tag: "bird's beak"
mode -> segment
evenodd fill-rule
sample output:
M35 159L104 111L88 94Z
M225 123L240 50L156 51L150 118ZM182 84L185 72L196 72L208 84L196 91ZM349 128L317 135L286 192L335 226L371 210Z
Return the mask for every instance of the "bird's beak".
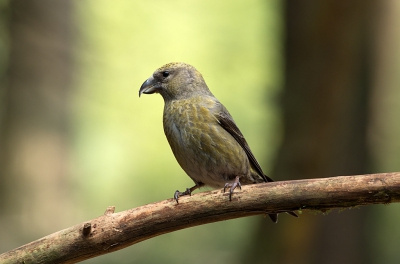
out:
M143 93L146 94L152 94L158 92L161 88L160 84L156 81L155 81L153 77L151 77L145 81L140 88L139 93L139 98Z

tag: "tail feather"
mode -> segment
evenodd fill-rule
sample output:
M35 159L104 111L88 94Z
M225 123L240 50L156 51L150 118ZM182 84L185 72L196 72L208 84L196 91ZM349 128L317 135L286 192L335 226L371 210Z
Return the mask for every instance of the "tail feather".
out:
M298 215L292 211L290 211L286 212L286 213L295 217L298 217Z
M278 214L268 214L268 215L273 222L276 223L278 222Z
M263 177L264 175L264 180L265 178L267 182L274 182L271 178L264 174Z
M269 214L269 216L274 223L277 223L278 221L278 214ZM298 217L298 215L292 211L290 211L286 212L286 213L295 217ZM274 182L271 178L264 174L264 178L268 181L266 182Z

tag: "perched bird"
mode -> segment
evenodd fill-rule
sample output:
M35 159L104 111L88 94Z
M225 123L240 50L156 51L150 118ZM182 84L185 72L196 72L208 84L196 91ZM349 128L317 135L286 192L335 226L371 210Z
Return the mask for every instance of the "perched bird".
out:
M251 151L244 137L227 110L210 91L202 76L193 66L183 63L169 63L156 70L141 86L139 92L139 97L143 94L160 93L165 102L163 118L164 132L176 159L182 168L194 182L195 186L183 192L176 191L174 197L177 203L180 196L189 195L196 189L206 185L215 188L229 188L229 197L230 201L235 187L241 188L241 184L250 184L266 182L272 182L272 179L264 174L258 162ZM269 214L270 218L277 223L277 214ZM296 213L288 212L290 214L297 217Z

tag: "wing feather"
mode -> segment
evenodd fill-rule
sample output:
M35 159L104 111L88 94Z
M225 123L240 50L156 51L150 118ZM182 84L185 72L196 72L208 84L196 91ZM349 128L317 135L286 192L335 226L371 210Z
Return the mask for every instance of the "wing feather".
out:
M227 132L231 134L243 149L247 155L251 163L264 180L266 182L272 182L273 180L264 174L260 165L253 154L243 135L233 120L233 119L226 109L221 105L222 109L222 111L218 112L219 113L215 115L219 123Z

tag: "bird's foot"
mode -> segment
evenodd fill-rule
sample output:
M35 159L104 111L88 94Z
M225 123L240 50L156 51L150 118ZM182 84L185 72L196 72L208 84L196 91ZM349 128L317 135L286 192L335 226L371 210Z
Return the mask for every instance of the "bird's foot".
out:
M179 203L178 201L179 197L187 195L191 196L191 190L192 189L188 188L185 190L187 191L181 192L178 190L176 190L174 194L174 198L177 203Z
M190 188L187 188L186 191L182 192L181 192L178 190L176 190L174 194L174 198L177 203L179 203L178 201L179 197L187 195L190 195L191 197L191 193L195 190L203 186L204 186L204 184L200 182L199 182L197 183L196 184L196 185Z
M231 201L232 194L235 188L239 187L240 190L241 188L241 184L239 180L239 176L236 176L235 180L233 181L235 182L230 183L226 183L224 187L224 191L225 193L226 189L230 187L229 194L229 200Z

